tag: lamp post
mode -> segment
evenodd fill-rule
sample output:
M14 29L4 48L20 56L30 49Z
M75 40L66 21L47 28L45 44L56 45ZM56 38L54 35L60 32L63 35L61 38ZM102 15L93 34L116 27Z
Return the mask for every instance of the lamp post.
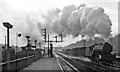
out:
M21 37L21 34L17 32L16 33L16 50L15 48L16 60L17 60L17 51L18 41L18 37ZM17 61L16 62L16 71L17 69Z
M12 29L13 28L13 24L12 26L9 22L3 22L3 24L7 29L7 70L10 70L10 64L9 60L10 62L10 58L9 45L9 29Z
M18 41L18 37L21 37L21 34L17 32L16 35L16 50L15 54L17 51Z
M29 41L30 36L26 36L27 40L27 51L26 49L27 56L29 56L28 52L29 46L30 48ZM29 66L29 58L27 58L27 63Z
M31 46L29 44L30 39L29 41L30 36L26 36L27 40L27 47Z

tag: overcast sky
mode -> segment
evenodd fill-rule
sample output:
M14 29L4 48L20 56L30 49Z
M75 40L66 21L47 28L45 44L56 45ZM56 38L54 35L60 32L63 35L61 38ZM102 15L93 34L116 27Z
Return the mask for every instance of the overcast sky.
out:
M40 21L41 20L42 22L42 18L40 17L41 13L45 14L49 9L56 8L63 9L63 7L69 5L73 4L77 6L81 4L85 4L89 6L98 6L104 8L106 14L109 15L110 19L112 23L112 34L114 35L118 34L118 0L0 0L0 43L4 43L4 37L6 33L6 29L3 27L2 23L3 21L7 21L11 23L13 23L14 27L14 28L11 32L10 30L11 38L10 43L11 45L16 43L15 36L16 32L21 32L21 30L25 30L23 29L27 27L27 26L25 22L24 22L24 18L28 15L32 16L34 20L35 19L36 19ZM65 43L62 43L63 46L67 45L71 43L73 43L79 40L81 40L81 37L79 36L75 38L72 37L72 36L68 36L64 38ZM27 41L22 41L22 38L19 38L19 45L21 46L23 43L25 46L26 42ZM21 29L17 30L18 27L19 29L20 24L22 25L24 24L24 27ZM18 18L21 20L23 20L23 22L19 23L17 22L21 22L20 21L15 19ZM36 34L40 32L35 30ZM19 24L16 24L14 23L18 23ZM62 44L57 44L60 45Z

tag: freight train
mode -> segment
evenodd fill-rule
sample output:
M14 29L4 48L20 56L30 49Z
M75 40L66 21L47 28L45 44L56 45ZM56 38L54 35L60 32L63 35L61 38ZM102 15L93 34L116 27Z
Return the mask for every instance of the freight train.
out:
M111 46L110 44L106 42L107 43L101 43L92 45L88 47L79 47L70 49L66 49L62 50L63 53L74 56L82 56L90 58L91 60L92 61L97 63L108 64L108 65L113 64L114 61L116 61L116 55L114 55L111 53L113 50L112 44Z

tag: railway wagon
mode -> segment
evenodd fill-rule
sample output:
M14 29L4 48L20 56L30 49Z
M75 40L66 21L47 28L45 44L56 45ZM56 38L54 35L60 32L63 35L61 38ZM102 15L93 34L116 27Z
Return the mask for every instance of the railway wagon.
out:
M62 50L62 52L68 54L68 55L79 56L87 56L88 57L92 55L92 52L89 47L77 47L75 48Z
M74 56L86 56L86 47L76 47L78 48L73 48L71 52Z
M92 55L92 49L91 51L90 47L86 47L86 56L89 57Z
M72 51L71 49L66 49L66 52L65 53L69 55L71 55Z

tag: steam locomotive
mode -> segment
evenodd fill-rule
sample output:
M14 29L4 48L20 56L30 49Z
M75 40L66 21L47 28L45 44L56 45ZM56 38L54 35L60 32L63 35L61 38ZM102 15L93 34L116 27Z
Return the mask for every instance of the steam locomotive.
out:
M111 46L110 44L106 42L107 43L102 43L91 45L93 46L85 47L79 47L71 49L66 49L62 51L63 53L74 56L82 56L87 57L91 59L91 61L98 63L106 64L110 65L113 64L114 61L116 61L116 55L114 55L111 53L113 50L112 44Z
M112 65L114 61L117 61L116 57L117 56L111 53L113 50L112 44L111 46L109 43L106 43L102 45L104 46L100 49L93 49L93 51L91 57L92 61L97 63L101 63L107 65Z

